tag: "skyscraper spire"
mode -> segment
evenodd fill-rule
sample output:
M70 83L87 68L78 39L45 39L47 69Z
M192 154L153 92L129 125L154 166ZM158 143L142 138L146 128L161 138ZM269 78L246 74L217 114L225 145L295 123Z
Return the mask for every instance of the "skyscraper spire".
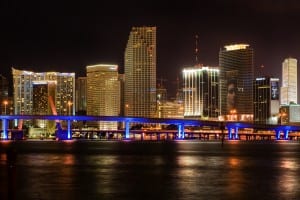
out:
M198 65L199 64L199 60L198 56L199 56L198 41L198 34L196 34L195 37L195 65Z

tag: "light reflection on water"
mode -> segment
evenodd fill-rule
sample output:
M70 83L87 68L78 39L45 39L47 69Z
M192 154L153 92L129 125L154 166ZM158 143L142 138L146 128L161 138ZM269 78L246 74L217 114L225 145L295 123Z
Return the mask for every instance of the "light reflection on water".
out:
M18 199L161 199L295 199L300 199L300 160L299 156L300 151L299 144L225 144L223 148L217 143L129 143L122 143L88 142L79 144L75 142L63 144L49 143L44 142L41 146L38 142L35 147L23 143L16 145L18 152L17 166L16 192ZM7 193L5 184L8 177L5 170L0 170L0 199L5 199ZM0 155L0 168L5 169L6 155L3 151Z

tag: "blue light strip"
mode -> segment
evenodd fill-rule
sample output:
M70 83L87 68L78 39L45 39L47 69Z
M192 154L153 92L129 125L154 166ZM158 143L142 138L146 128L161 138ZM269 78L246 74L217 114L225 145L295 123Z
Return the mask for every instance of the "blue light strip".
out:
M2 119L3 134L3 139L7 140L8 139L7 128L7 120L6 119Z
M284 139L287 140L288 138L288 136L289 130L285 130L284 135Z
M181 124L180 128L181 126L181 139L184 139L185 138L184 125L185 124Z
M235 129L235 139L238 139L238 133L239 127L236 126Z
M276 129L275 132L276 130L276 139L279 140L280 138L280 130Z
M68 133L67 138L68 139L72 139L71 136L71 120L68 120L68 124L66 125L68 125L67 130L67 135Z
M125 121L125 138L128 139L130 138L130 134L129 129L130 125L129 121Z
M181 139L182 137L182 124L178 124L178 138Z
M232 128L230 127L228 127L228 139L231 140L232 138Z

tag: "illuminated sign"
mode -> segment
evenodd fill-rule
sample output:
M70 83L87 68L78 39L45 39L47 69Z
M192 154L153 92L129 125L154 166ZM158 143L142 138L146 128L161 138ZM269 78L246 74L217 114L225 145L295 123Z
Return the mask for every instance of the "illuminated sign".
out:
M277 81L271 81L271 100L279 100L279 82Z

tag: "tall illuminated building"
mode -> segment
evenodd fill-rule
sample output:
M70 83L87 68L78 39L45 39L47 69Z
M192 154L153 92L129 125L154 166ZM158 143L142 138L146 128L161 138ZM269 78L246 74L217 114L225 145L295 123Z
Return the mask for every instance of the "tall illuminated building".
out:
M282 64L282 76L281 97L281 104L290 104L291 102L296 104L298 103L297 98L297 59L293 58L286 58Z
M125 116L148 117L156 117L156 27L133 27L130 33L125 52L125 75L124 98L124 108Z
M183 82L184 104L184 117L187 118L210 119L217 119L220 113L219 92L219 80L220 70L215 67L211 67L195 66L197 67L184 68L182 74L183 72Z
M76 104L75 102L76 107L75 110L78 115L80 115L86 113L86 109L87 93L87 78L85 77L78 77L76 80L76 96Z
M253 86L252 86L254 78L254 50L247 44L235 44L231 45L228 45L219 51L220 80L221 86L221 115L225 116L229 119L234 120L251 121L253 118Z
M254 80L253 89L254 94L253 97L254 108L253 112L254 114L253 118L255 123L272 124L277 124L278 122L278 114L280 106L279 101L279 78L263 77L259 77Z
M87 77L87 115L104 116L120 116L120 97L121 93L120 88L120 84L118 70L118 65L99 64L97 65L91 65L86 67ZM101 130L117 130L118 122L89 122L90 125L96 127Z
M23 114L27 115L36 114L45 114L47 108L39 110L34 107L39 106L45 106L47 105L42 105L44 101L49 104L50 96L55 106L56 111L58 115L63 115L74 114L75 98L75 73L46 72L35 72L23 70L12 68L13 82L13 90L14 110L14 114ZM49 106L48 114L54 114ZM39 93L38 90L43 88L46 90ZM49 93L50 90L54 92ZM70 102L73 104L68 104Z

